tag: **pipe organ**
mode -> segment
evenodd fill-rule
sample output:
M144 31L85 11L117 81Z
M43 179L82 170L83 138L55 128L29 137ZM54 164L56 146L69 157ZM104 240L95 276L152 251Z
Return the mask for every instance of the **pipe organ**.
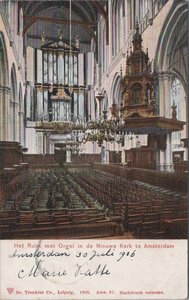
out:
M41 49L37 49L35 52L35 63L36 67L35 78L35 121L40 121L55 122L59 121L64 122L69 122L84 121L86 117L85 93L84 80L79 79L79 65L81 68L81 62L79 62L79 48L66 44L61 37L56 41L42 44Z

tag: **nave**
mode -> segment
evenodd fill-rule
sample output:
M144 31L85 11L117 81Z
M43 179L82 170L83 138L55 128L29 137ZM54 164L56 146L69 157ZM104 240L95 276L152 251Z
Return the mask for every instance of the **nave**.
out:
M62 168L47 168L23 170L1 189L1 201L2 205L0 214L1 216L0 227L2 239L13 238L28 238L32 239L41 238L119 238L123 239L148 238L152 239L165 238L186 238L187 234L187 199L186 194L150 184L137 180L132 180L119 176L115 176L115 174L97 170L97 166L90 166L86 164L66 166Z
M7 0L0 2L0 235L2 239L70 238L153 239L187 239L188 141L188 23L188 1L164 0L83 0L41 1Z

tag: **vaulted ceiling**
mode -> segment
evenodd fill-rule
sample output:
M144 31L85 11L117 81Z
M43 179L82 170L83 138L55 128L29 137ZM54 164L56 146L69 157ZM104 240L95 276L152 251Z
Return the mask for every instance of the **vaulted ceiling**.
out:
M70 18L71 20L71 38L73 42L76 36L78 36L82 44L89 45L92 38L96 39L96 34L98 18L102 16L107 19L107 4L108 0L99 1L95 0L64 0L60 1L20 1L18 5L22 6L24 18L24 22L23 35L27 37L27 43L33 47L38 48L40 44L41 35L44 31L47 41L58 37L58 30L61 29L63 33L64 40L69 42L70 36Z

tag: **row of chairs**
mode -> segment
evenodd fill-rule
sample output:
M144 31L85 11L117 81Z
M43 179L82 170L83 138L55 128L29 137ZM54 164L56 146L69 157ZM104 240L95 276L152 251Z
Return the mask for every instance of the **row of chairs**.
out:
M187 217L187 205L186 196L180 193L173 192L162 188L136 181L132 182L122 178L118 177L115 178L114 175L95 170L84 169L86 170L71 171L76 180L83 186L89 190L90 190L94 197L101 197L102 201L112 208L120 198L119 199L121 193L123 202L120 203L121 210L118 213L124 215L124 222L125 230L133 233L138 237L142 238L147 236L150 237L154 236L161 237L164 235L164 223L168 220L185 220Z

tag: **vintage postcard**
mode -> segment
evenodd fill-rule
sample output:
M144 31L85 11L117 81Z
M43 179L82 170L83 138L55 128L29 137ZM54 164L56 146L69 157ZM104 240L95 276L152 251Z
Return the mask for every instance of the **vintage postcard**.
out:
M188 299L188 85L188 1L166 0L22 0L0 0L0 300L82 300L115 300Z

